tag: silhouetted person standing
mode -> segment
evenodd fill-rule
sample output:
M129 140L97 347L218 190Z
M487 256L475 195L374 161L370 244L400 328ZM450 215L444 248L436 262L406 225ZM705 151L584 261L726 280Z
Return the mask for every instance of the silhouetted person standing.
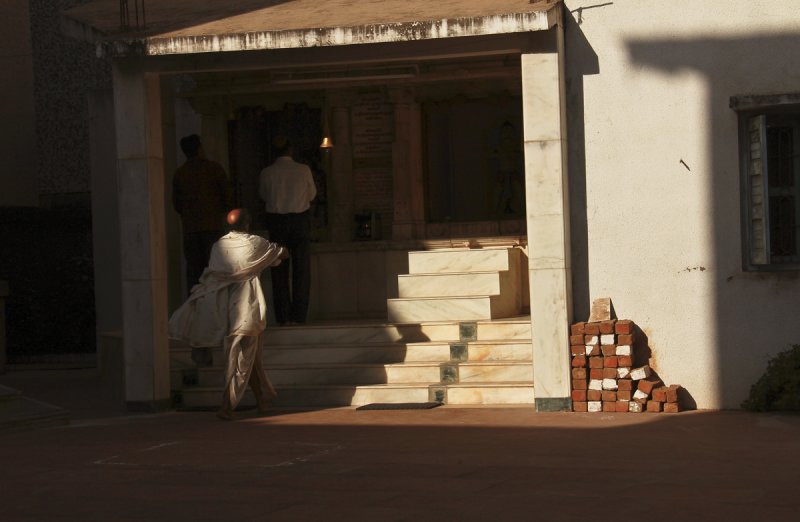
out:
M195 134L181 138L180 145L186 157L185 163L176 170L173 182L173 204L176 211L180 214L183 228L183 248L186 266L187 293L196 284L208 262L212 245L223 235L225 216L231 205L230 185L224 170L220 164L207 159L199 136Z
M266 222L270 235L270 240L287 247L290 254L291 263L283 263L272 269L272 285L276 319L279 324L301 324L305 322L309 303L310 283L310 252L311 230L310 204L317 192L310 168L306 165L293 161L291 143L286 138L276 138L273 143L277 158L272 165L262 170L260 177L260 196L265 201Z

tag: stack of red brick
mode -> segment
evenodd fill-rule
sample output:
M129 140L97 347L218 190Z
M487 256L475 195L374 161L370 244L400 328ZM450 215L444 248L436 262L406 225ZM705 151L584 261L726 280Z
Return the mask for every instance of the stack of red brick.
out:
M681 410L678 396L681 385L665 386L661 379L655 376L648 365L635 366L634 349L635 324L629 320L609 320L589 323L583 322L572 325L570 339L572 359L572 394L573 410L577 412L677 412Z

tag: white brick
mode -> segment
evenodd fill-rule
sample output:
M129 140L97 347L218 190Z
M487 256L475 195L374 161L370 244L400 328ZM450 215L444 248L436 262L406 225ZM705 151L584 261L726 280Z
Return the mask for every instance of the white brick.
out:
M617 345L615 354L618 356L628 356L632 355L632 349L631 345Z
M618 384L616 379L603 379L602 382L602 389L607 390L617 390L618 388Z
M621 379L623 378L627 378L629 377L631 373L631 369L628 367L618 367L617 370L617 377Z
M600 338L600 344L605 345L611 345L615 344L615 335L613 334L603 334Z
M589 382L588 389L591 390L596 390L600 391L603 389L602 386L603 381L599 379L591 379Z
M629 403L629 407L628 411L631 412L638 413L642 412L643 406L642 408L642 404L639 403L634 401L630 401Z
M644 392L640 390L636 390L633 395L633 399L636 400L647 399L649 396L649 394Z
M593 336L586 340L585 343L587 345L595 345L599 344L599 337L597 336Z
M634 380L639 380L647 378L651 375L651 370L648 364L639 368L633 369L631 372L631 378Z
M589 401L588 404L588 412L602 412L602 401Z

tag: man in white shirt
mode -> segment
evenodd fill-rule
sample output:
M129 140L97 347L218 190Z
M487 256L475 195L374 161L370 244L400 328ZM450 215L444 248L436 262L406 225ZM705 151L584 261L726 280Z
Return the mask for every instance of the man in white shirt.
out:
M288 248L291 261L272 268L272 282L275 313L277 322L282 325L303 324L306 320L310 289L310 246L311 234L310 205L317 193L310 168L306 165L294 161L292 157L292 147L287 138L279 137L272 142L277 158L272 165L262 170L260 177L259 193L265 204L267 229L269 230L270 240Z

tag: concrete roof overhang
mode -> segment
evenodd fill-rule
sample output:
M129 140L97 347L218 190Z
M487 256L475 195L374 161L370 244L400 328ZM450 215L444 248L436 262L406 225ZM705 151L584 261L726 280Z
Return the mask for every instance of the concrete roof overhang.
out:
M244 0L221 2L214 0L169 0L128 2L129 9L146 7L145 13L131 13L131 20L140 15L138 26L129 24L127 29L121 27L120 2L116 0L94 0L65 12L64 29L67 33L96 43L99 57L116 57L186 55L209 53L331 47L344 45L407 42L457 37L497 35L547 30L561 22L561 0L428 0Z

